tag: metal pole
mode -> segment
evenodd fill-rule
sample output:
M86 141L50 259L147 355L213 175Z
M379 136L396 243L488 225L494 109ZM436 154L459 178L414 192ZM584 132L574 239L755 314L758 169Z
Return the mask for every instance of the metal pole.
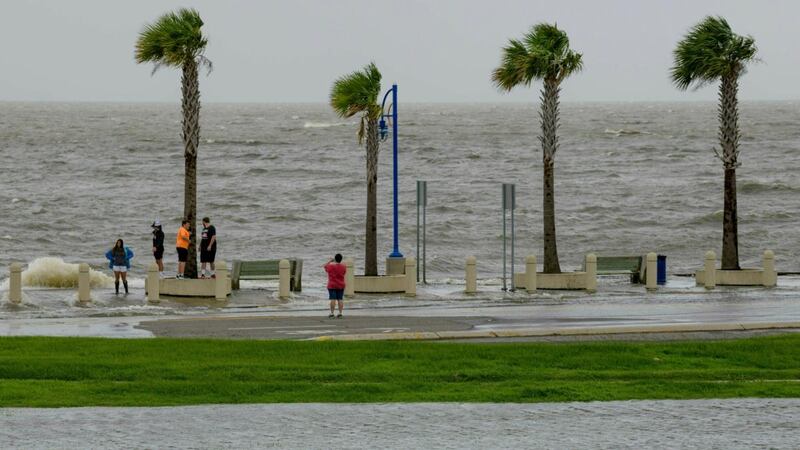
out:
M515 258L515 227L514 220L515 198L515 185L512 185L511 194L511 260L511 292L515 291L515 264L514 260Z
M426 270L427 266L426 259L426 249L427 245L426 232L427 228L426 223L427 195L427 183L423 181L424 189L423 217L423 251L422 255L423 263L423 283L427 285L426 274Z
M421 195L421 181L417 180L417 203L416 232L416 255L419 256L420 254L420 217ZM418 258L416 262L416 272L417 280L421 279L420 278L420 259Z
M503 285L502 289L507 291L506 280L506 255L507 251L506 244L506 212L505 214L506 206L506 192L505 183L502 186L502 214L503 236Z
M397 85L393 83L392 92L393 144L393 231L393 251L389 257L403 257L399 250L398 221L398 122L397 99Z

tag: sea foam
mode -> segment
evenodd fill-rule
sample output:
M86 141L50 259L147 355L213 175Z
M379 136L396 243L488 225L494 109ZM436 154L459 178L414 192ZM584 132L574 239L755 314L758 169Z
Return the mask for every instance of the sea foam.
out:
M77 287L78 281L79 264L75 263L67 263L63 259L55 257L44 257L34 259L22 273L22 286L64 288L72 288ZM91 288L105 287L109 287L113 285L113 278L101 272L91 269L89 270Z

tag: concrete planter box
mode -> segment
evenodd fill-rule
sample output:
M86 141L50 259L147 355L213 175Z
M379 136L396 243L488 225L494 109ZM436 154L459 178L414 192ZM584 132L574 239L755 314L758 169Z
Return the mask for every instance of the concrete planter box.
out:
M222 282L226 296L231 294L231 279L227 277L224 279L175 279L173 278L159 279L159 293L164 296L179 297L199 297L214 298L216 294L216 284ZM146 282L146 290L149 283Z
M695 273L696 283L698 286L702 285L709 289L713 289L716 285L735 286L759 286L772 287L777 285L777 274L774 264L774 253L768 249L763 256L763 268L751 268L736 270L722 270L716 268L716 255L712 250L705 253L704 270L699 270Z
M587 272L565 272L567 273L554 274L536 273L536 281L537 289L570 290L585 290L589 286ZM515 284L515 288L520 289L527 289L526 282L526 273L516 273L514 278Z
M354 291L357 293L406 293L406 275L386 275L384 276L354 276Z
M569 272L554 274L536 272L536 259L534 255L529 255L526 259L524 273L517 273L513 274L514 286L517 289L523 289L531 293L539 289L568 290L585 290L589 292L595 292L597 288L597 259L595 255L590 253L586 255L585 262L585 271L575 272Z
M764 269L747 268L738 270L725 270L715 269L715 285L741 286L764 286ZM698 270L695 275L697 285L705 285L705 270Z

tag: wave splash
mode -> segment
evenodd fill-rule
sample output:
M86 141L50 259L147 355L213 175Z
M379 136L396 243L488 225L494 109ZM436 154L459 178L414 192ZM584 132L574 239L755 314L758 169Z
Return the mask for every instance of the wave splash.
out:
M67 263L63 259L55 257L43 257L34 259L22 273L22 286L41 287L64 288L76 288L78 284L79 263ZM108 287L113 286L113 278L103 273L90 268L90 288Z

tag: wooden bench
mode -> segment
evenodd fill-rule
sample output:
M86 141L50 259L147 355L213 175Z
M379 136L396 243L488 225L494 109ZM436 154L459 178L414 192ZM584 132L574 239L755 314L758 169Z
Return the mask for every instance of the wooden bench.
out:
M279 280L279 260L242 261L234 259L231 273L232 289L239 289L240 280ZM290 290L294 292L300 292L302 289L302 267L303 263L302 259L290 258Z
M643 264L645 260L642 256L597 256L597 275L604 275L630 274L631 279L631 283L640 283L643 271ZM584 269L585 271L585 262Z

